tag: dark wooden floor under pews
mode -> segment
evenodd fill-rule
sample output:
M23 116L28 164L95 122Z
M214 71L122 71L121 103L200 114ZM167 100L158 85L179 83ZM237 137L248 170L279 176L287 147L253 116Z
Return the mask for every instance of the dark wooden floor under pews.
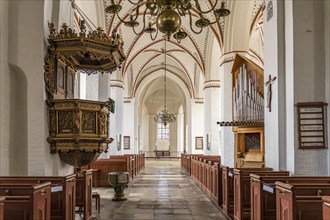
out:
M181 154L181 164L182 168L201 189L219 208L229 219L242 220L242 219L261 220L326 220L330 220L330 176L290 176L288 171L275 171L271 168L243 168L235 169L221 165L221 160L219 156L209 156L193 154Z

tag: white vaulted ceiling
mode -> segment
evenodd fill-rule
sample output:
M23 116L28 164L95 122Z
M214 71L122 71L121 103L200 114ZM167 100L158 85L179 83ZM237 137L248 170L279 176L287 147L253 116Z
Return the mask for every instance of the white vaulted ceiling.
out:
M236 43L237 41L230 41L230 37L235 37L235 30L248 30L256 23L255 19L257 16L260 24L260 11L263 4L263 0L247 1L227 0L227 7L232 13L226 18L221 18L218 22L203 30L201 34L196 34L191 31L189 25L189 16L182 17L182 27L188 34L187 38L178 43L172 38L167 44L167 66L170 73L176 76L186 88L191 98L201 98L194 96L200 93L195 91L195 87L199 82L200 78L195 76L200 74L204 80L211 78L205 76L210 73L210 68L208 68L210 56L206 55L215 47L220 47L215 51L220 51L220 53L225 53L227 49L231 50L236 48L232 46L226 48L225 44ZM146 86L150 83L143 81L152 74L162 75L164 67L164 56L163 49L165 45L163 35L160 31L157 37L153 42L148 34L135 35L132 29L126 26L115 16L105 13L105 16L108 34L111 34L113 30L117 30L122 34L124 42L124 50L126 57L121 69L123 80L127 80L129 74L131 85L130 94L125 95L129 97L134 97L139 86ZM256 36L261 36L252 33L254 39L249 42L249 35L241 36L243 42L246 48L241 48L244 50L249 50L249 48L259 55L262 47ZM125 20L128 20L130 11L134 11L135 7L127 0L115 0L115 2L120 3L122 8L118 15ZM203 10L209 9L216 0L199 0L200 4ZM142 27L142 13L145 8L145 3L141 3L140 10L140 14L138 20L140 24L135 30L140 31ZM215 20L214 15L210 13L205 17L211 20ZM104 0L104 8L111 4L111 0ZM234 19L233 16L242 18L242 23L238 19ZM235 25L235 29L226 27L229 25ZM221 54L217 54L220 63ZM218 7L220 7L221 0L218 0ZM244 7L238 7L239 4L244 4ZM194 22L197 20L195 13Z

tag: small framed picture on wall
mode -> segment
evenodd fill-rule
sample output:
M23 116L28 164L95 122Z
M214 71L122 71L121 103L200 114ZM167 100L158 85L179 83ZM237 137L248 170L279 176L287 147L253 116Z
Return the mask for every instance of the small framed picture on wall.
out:
M204 149L203 148L203 137L201 136L199 137L195 137L195 149L200 150Z
M123 136L123 139L124 149L128 150L126 149L130 149L130 136Z

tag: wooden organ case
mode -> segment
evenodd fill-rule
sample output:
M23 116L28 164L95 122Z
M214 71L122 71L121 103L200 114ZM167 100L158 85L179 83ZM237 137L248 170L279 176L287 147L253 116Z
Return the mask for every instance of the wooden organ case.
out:
M263 124L264 116L264 76L263 69L250 61L238 55L236 55L232 70L233 102L232 100L233 108L233 129L235 140L235 167L239 168L242 167L264 167L264 128Z

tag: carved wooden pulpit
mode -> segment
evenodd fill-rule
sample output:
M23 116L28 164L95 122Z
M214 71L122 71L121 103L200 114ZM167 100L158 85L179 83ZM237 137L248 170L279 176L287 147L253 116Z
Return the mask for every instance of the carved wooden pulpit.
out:
M109 102L101 102L85 100L71 99L64 99L60 100L49 100L47 101L49 112L49 136L47 140L50 145L50 149L51 153L58 153L61 159L68 164L79 168L79 167L87 165L97 159L100 153L107 151L109 142L110 143L114 140L108 136L108 119L111 106Z

